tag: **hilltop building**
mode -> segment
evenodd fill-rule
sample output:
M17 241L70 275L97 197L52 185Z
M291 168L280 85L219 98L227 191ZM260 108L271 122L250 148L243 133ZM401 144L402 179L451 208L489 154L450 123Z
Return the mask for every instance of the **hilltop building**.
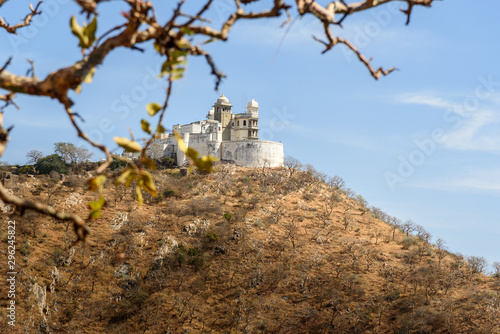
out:
M188 146L194 148L202 155L214 155L222 161L233 161L237 166L254 167L278 167L283 166L284 160L283 144L276 142L259 140L258 124L259 120L259 104L253 99L247 104L246 112L238 114L232 114L232 106L227 97L223 93L207 114L206 119L184 125L174 125L172 129L180 134ZM174 133L160 135L159 139L155 140L155 144L160 144L163 150L163 156L175 157L178 165L183 165L186 161L186 156L178 147Z

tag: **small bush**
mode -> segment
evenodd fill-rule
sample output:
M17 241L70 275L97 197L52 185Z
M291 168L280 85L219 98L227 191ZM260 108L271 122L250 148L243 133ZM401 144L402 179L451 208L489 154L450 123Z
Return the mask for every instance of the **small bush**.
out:
M36 171L41 174L48 174L53 171L55 171L61 174L68 174L68 169L64 161L58 154L53 154L46 157L39 159L35 165Z
M62 249L58 248L51 254L51 255L48 261L48 264L51 265L56 265L56 266L61 264L64 262L63 253Z
M120 159L113 158L113 160L109 167L110 170L113 171L124 168L125 167L129 164L128 163L124 161L118 160Z
M30 248L31 248L29 244L26 242L25 242L20 246L19 251L22 255L27 256L30 252Z
M230 221L233 215L232 213L228 212L224 214L224 217L227 221L228 222Z
M33 174L35 173L35 169L33 165L24 165L19 168L19 174L25 174L23 175L29 174Z
M403 249L408 249L411 248L409 247L418 243L418 239L413 237L405 237L402 242Z
M310 201L314 199L315 197L315 195L311 193L307 192L309 193L304 193L302 196L303 199L307 201Z
M157 165L158 165L164 168L171 168L175 166L175 159L170 157L164 157L162 158L157 160Z
M141 292L138 292L129 297L128 300L132 305L139 307L143 305L149 297L149 296L150 295L145 292L139 291Z
M206 238L211 242L215 242L219 240L219 236L215 233L214 232L210 232L206 234Z
M75 309L71 307L72 308L68 308L63 311L63 315L64 317L63 321L68 322L75 316Z
M165 189L162 193L164 198L168 198L172 197L177 196L177 192L175 190L169 188Z
M389 301L393 301L396 300L400 297L400 293L396 291L392 292L385 298Z

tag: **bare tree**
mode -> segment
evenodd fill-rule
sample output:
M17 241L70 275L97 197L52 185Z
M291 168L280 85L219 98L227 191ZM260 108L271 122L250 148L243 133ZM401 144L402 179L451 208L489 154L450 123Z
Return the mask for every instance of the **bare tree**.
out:
M438 265L440 268L442 260L448 255L448 253L445 241L440 238L438 238L435 245L435 249L436 255L438 258Z
M417 233L417 237L424 241L425 243L429 243L430 240L432 236L431 235L425 228L420 225L416 224L415 223L413 228L416 233Z
M104 173L113 160L109 149L103 144L91 139L79 124L83 116L73 110L75 102L70 98L74 91L81 92L84 83L91 83L94 74L110 54L118 49L142 50L142 44L154 44L155 50L165 60L159 74L166 79L166 94L163 104L151 103L146 106L149 116L159 114L153 127L146 119L141 121L142 129L151 136L143 145L123 137L117 137L114 141L128 151L141 153L139 161L129 164L122 174L113 176L119 183L136 184L131 181L142 179L136 189L139 195L142 190L156 194L151 175L144 171L143 167L151 164L146 152L158 134L165 131L162 123L170 98L174 82L184 75L186 61L192 56L204 58L215 78L215 90L226 76L217 66L210 52L204 48L204 44L220 40L226 41L232 28L242 20L255 20L286 16L285 23L290 22L294 12L300 16L312 16L320 22L324 31L324 37L312 37L324 46L323 54L340 44L354 53L373 78L378 79L392 72L394 68L385 69L372 67L370 58L365 57L350 40L335 35L347 17L382 6L398 0L385 0L381 1L365 0L352 3L337 1L325 6L314 0L275 0L266 2L267 8L257 11L247 8L256 1L234 0L235 8L220 27L211 24L210 16L217 2L212 0L200 1L198 8L186 8L186 1L178 0L170 12L158 17L152 1L134 0L116 0L126 5L121 15L126 21L104 32L98 30L98 20L110 22L113 18L100 11L104 0L75 0L80 12L87 14L87 21L81 26L74 15L70 22L70 27L78 42L82 57L69 65L51 70L46 76L40 78L34 75L33 61L26 75L18 74L7 71L12 57L0 66L0 88L7 92L0 92L1 109L11 106L17 107L15 101L16 93L55 99L61 106L78 135L92 146L105 154L106 160L95 171L96 177L88 184L97 189L103 185ZM77 215L60 212L42 203L30 202L10 193L0 184L0 199L15 206L22 211L29 209L64 220L72 220L79 239L84 239L88 232L83 219ZM12 26L6 22L16 20L0 17L0 31L9 34L15 34L17 30L30 25L34 16L39 15L45 6L41 2L26 9L27 13L21 23ZM407 7L402 12L407 18L408 25L414 7L430 7L434 0L405 0ZM3 116L0 112L0 158L6 148L10 128L4 128ZM211 159L193 158L197 168L212 170ZM1 0L1 6L10 0ZM123 68L128 68L131 64L123 64ZM143 196L138 196L139 202Z
M497 278L500 278L500 262L494 262L493 265L494 273L493 271L493 276Z
M395 237L395 233L397 229L401 228L401 224L400 220L396 217L393 217L389 218L389 224L391 228L392 234L392 239L394 242Z
M375 240L376 238L375 242L376 246L378 243L378 239L383 235L383 231L379 229L375 229L377 230L374 232Z
M284 165L287 169L288 174L289 178L292 178L294 174L302 168L302 165L299 160L287 155L284 160Z
M468 256L466 259L468 265L470 270L471 274L479 274L484 273L487 267L487 262L485 258L484 257L474 256Z
M407 221L401 225L400 226L401 229L404 234L406 234L406 236L408 236L414 231L416 226L414 222L410 220Z
M292 246L295 250L298 234L299 229L294 217L291 222L284 224L286 238L292 243Z
M345 181L340 177L335 175L336 176L329 177L327 180L327 184L332 187L338 190L342 190L343 189L345 185Z
M44 156L42 152L37 150L30 150L26 155L27 160L28 164L36 164L38 160Z
M351 225L352 221L352 218L350 213L346 211L344 214L343 222L344 230L348 230L346 229Z
M71 164L85 162L89 160L93 154L88 150L82 147L76 147L74 144L65 142L59 142L54 144L54 151L60 156L61 156L66 163Z
M326 197L324 201L324 212L326 217L330 216L333 212L333 211L338 205L342 200L342 198L337 192L337 191L332 189L332 191L328 191L326 195Z

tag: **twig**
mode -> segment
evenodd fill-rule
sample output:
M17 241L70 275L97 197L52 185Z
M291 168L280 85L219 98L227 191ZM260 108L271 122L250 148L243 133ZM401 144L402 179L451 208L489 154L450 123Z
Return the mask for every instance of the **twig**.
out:
M27 70L26 76L28 76L31 72L31 78L34 78L35 76L34 63L35 62L29 59L26 60L30 63L31 67L31 68Z
M28 26L31 22L33 17L42 13L41 11L38 11L39 6L43 3L42 2L41 0L34 8L32 4L31 3L29 7L31 11L31 13L27 14L25 18L22 23L12 26L6 23L2 17L0 17L0 28L4 28L7 32L14 34L17 34L17 29Z

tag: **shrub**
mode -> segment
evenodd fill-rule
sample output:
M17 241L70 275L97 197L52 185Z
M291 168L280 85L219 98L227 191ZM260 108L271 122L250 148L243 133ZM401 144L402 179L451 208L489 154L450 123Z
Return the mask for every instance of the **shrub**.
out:
M72 306L71 308L68 308L63 311L63 315L64 317L63 321L68 322L75 316L75 310Z
M19 251L22 255L27 256L30 252L30 247L29 243L25 242L20 246Z
M148 293L139 291L141 292L138 292L129 297L128 300L132 305L137 306L139 307L143 305L149 297L149 295Z
M113 157L113 160L109 167L110 170L113 171L124 168L125 167L129 164L128 163L124 161L117 159Z
M159 165L164 168L171 168L175 166L175 159L170 157L164 157L162 158L157 160L157 165Z
M162 192L164 198L167 198L177 196L177 192L175 190L168 188L164 190L163 193Z
M228 222L230 221L233 215L232 213L228 212L224 214L224 217L227 221Z
M302 194L302 198L307 201L310 201L314 199L315 197L316 196L312 193L309 192Z
M35 173L35 169L33 165L24 165L19 168L19 174L33 174Z
M52 170L62 174L68 174L68 169L64 161L58 154L53 154L46 157L39 159L35 165L36 171L41 174L49 174Z
M400 297L400 293L398 291L394 291L392 292L386 297L387 301L392 301L396 300Z
M410 246L415 245L418 241L418 239L413 237L405 237L402 242L403 248L404 249L409 249Z
M212 232L210 232L206 234L206 238L211 242L217 242L215 241L219 240L219 236L216 233Z
M62 249L58 248L51 254L51 255L48 261L48 264L51 265L56 265L56 266L61 264L64 262L63 253Z

